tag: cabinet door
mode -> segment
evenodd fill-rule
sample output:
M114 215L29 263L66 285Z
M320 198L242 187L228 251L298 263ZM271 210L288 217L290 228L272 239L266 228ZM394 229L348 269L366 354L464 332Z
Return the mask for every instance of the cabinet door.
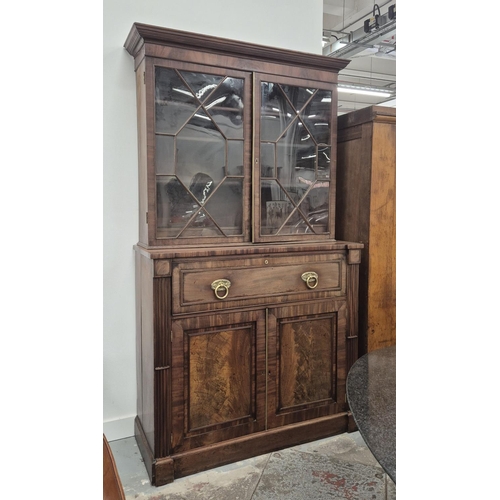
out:
M255 161L256 183L254 187L255 237L256 241L286 241L306 239L334 239L335 164L336 152L336 85L329 83L257 74L255 81L256 116L255 125Z
M148 225L155 230L156 244L187 244L190 240L200 244L200 239L208 243L224 243L249 241L249 206L251 110L247 103L251 102L250 74L235 70L159 60L157 64L152 64L150 69L154 83L154 102L150 120L151 141L154 145L154 155L148 158L149 183L148 198Z
M263 311L221 314L174 320L172 324L173 347L172 368L172 400L173 420L172 453L183 451L247 434L264 429L265 417L265 370L257 370L257 366L264 366L265 350L265 316Z
M268 359L267 370L268 374L267 427L270 428L337 413L348 409L345 402L346 358L346 301L334 301L330 300L302 305L281 307L268 310L268 337L267 341Z

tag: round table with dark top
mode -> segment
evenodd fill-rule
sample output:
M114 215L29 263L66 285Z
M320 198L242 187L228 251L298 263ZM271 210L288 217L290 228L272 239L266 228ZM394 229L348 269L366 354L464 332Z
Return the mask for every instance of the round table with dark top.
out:
M347 379L347 399L355 422L362 437L377 460L392 480L396 483L396 347L392 346L367 353L359 358L350 369Z

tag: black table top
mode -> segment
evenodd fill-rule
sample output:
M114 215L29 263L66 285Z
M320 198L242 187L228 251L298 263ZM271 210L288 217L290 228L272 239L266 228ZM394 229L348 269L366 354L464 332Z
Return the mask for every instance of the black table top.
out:
M360 433L370 450L392 480L396 483L396 347L392 346L371 352L359 358L353 365L348 374L347 381L347 398L354 419Z

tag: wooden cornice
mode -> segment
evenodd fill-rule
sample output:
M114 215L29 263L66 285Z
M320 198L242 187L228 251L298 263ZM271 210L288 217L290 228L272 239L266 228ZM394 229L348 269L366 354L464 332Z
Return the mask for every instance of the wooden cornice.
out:
M396 123L396 109L391 107L379 106L374 105L367 107L342 115L338 117L338 124L340 129L344 129L365 123L370 122L374 122Z
M125 49L135 58L145 43L178 47L205 52L209 52L232 56L243 57L277 63L287 63L313 69L337 72L346 67L350 61L342 59L309 53L289 50L228 39L189 32L138 23L134 23L124 45Z

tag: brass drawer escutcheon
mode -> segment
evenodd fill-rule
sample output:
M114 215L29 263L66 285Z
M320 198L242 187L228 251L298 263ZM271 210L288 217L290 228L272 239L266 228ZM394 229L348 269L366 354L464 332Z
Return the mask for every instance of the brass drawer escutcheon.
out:
M228 295L229 291L229 287L231 286L231 282L228 280L224 279L220 279L212 282L211 287L214 291L216 298L220 299L221 300L225 299ZM226 292L222 295L219 294L222 293L225 291Z

